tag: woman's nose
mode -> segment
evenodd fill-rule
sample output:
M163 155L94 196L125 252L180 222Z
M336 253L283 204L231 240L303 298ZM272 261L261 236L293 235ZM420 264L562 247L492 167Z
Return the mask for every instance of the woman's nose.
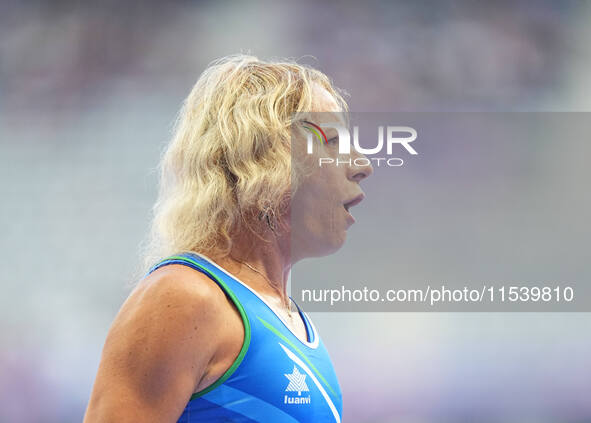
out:
M359 182L369 176L373 173L373 167L370 160L364 154L357 152L353 147L351 155L351 164L348 170L348 175L349 179Z

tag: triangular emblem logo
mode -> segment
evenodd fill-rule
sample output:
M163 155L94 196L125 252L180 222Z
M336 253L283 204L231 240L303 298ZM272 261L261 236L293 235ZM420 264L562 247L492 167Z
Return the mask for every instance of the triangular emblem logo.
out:
M285 391L288 392L298 392L298 395L301 395L301 392L308 392L309 390L307 385L305 381L306 375L299 372L298 368L294 365L293 371L289 374L285 374L285 375L289 381L289 383Z

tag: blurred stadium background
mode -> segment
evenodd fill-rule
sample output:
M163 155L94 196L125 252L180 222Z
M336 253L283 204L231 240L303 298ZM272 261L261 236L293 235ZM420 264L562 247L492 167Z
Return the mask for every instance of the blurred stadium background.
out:
M128 284L137 266L139 245L146 232L158 182L154 170L180 104L207 63L221 56L245 51L261 57L292 57L319 67L349 92L352 111L588 111L591 107L591 2L564 1L266 2L113 1L90 3L69 1L23 2L4 0L0 2L0 258L0 302L0 422L81 422L109 324L129 291ZM333 356L345 398L345 422L363 423L408 422L591 422L591 317L587 314L518 314L318 313L313 316Z

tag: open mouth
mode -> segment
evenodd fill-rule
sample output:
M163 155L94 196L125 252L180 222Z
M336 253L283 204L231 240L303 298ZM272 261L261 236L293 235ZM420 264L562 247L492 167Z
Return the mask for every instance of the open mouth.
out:
M362 193L352 199L344 203L343 205L346 211L349 212L349 209L354 206L360 203L365 197L366 196Z

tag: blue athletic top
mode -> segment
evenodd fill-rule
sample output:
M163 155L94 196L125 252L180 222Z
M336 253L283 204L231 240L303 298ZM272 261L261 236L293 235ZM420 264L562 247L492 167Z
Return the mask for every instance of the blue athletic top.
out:
M148 274L160 267L171 264L185 265L203 273L216 282L235 305L242 317L245 333L242 349L233 364L214 384L192 396L177 423L210 422L260 422L283 423L312 422L340 422L342 413L342 394L331 360L323 343L309 318L296 304L307 331L307 341L300 340L257 293L205 256L190 252L166 258L151 268Z

